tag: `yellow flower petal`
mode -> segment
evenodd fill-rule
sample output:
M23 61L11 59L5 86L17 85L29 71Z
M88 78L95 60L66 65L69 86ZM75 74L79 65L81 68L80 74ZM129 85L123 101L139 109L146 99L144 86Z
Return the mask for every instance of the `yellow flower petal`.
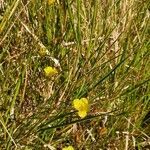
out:
M87 112L85 111L78 111L78 115L82 118L86 117L87 116Z
M54 75L58 73L58 71L56 69L49 66L44 68L45 75L49 77Z
M73 104L74 108L78 110L80 109L81 101L78 99L74 99Z
M69 147L65 147L61 150L73 150L75 149L71 146L67 146Z
M88 104L89 106L88 101L86 98L81 98L80 101L82 101L82 109L88 111Z
M88 105L88 100L85 98L83 98L79 99L82 101L87 105Z

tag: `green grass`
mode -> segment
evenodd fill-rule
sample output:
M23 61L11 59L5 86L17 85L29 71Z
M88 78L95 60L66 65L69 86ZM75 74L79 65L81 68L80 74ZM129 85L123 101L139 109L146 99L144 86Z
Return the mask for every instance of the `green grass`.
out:
M149 41L150 25L149 13L150 3L148 0L143 1L129 0L92 0L94 1L86 0L57 0L53 5L48 5L46 0L31 0L27 1L23 0L2 0L0 3L0 149L33 150L61 149L67 145L71 145L77 150L93 150L108 149L131 150L135 148L142 149L144 144L150 137L149 132L150 128L149 124L143 127L143 120L145 116L150 110L150 39ZM72 105L72 101L76 98L81 98L85 97L89 99L90 109L86 118L80 119ZM48 65L57 68L59 74L50 78L45 77L43 69ZM40 50L45 50L47 54L43 56L38 55Z

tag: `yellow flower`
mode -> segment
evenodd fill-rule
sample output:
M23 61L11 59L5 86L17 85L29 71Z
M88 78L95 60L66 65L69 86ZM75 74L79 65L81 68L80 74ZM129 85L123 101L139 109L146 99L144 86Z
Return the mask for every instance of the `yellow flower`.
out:
M47 52L46 48L41 47L39 51L38 52L40 56L44 56L48 53Z
M54 0L48 0L48 5L50 5L54 3L56 1Z
M89 106L88 101L86 98L83 98L79 99L74 99L73 104L74 107L77 111L78 109L78 115L82 118L86 117L87 115L88 110Z
M65 147L61 150L73 150L75 149L71 146L67 146L69 147Z
M57 74L58 72L56 69L49 66L44 68L45 76L50 77Z

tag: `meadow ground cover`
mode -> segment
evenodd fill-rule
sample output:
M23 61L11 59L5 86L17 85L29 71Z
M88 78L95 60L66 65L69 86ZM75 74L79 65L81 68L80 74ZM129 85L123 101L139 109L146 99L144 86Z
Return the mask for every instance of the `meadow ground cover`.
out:
M150 102L150 24L150 4L149 0L1 0L0 3L0 149L13 150L74 150L98 150L102 149L119 150L128 150L149 148L150 130L149 120Z

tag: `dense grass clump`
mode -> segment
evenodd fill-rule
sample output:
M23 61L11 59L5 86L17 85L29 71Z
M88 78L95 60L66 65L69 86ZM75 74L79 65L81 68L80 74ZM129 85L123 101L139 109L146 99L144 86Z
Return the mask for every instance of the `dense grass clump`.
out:
M88 150L113 149L123 150L142 149L145 147L149 147L148 142L150 138L150 126L149 122L150 102L150 42L149 38L150 24L149 12L150 4L148 0L63 0L1 0L0 3L0 149L33 150L51 150L62 149Z

